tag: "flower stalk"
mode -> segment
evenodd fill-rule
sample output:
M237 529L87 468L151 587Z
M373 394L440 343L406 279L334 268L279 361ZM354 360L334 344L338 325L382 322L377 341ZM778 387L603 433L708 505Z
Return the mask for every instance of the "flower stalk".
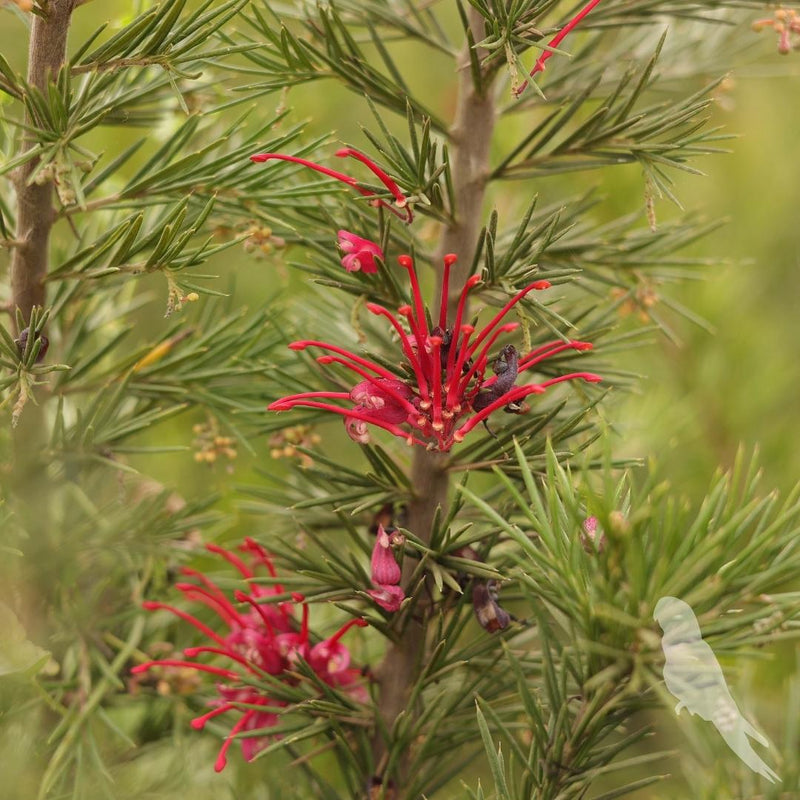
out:
M470 6L467 15L471 35L464 44L459 59L458 98L454 121L450 131L454 204L452 222L443 229L438 251L443 263L446 254L457 253L462 255L461 266L448 274L446 282L444 270L438 274L437 287L441 307L446 307L450 318L454 318L456 314L481 226L481 215L489 172L489 152L496 114L491 83L476 86L470 68L470 39L475 42L483 40L483 18ZM417 603L417 615L411 618L405 633L389 646L385 658L376 671L380 689L379 712L387 729L391 731L394 722L406 707L409 695L424 665L424 655L429 647L427 631L428 611L424 599ZM444 453L415 448L411 470L412 495L408 504L407 526L422 542L429 542L437 510L445 511L448 507L449 481ZM387 751L386 742L377 734L372 746L375 762L380 766L384 761ZM407 589L413 567L408 562L403 577ZM409 767L407 762L399 765L399 775L403 778Z

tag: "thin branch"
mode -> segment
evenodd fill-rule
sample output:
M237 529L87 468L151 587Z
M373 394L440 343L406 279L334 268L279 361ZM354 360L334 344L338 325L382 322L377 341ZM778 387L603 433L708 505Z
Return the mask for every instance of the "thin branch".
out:
M75 66L71 68L71 74L76 75L91 72L105 72L135 66L143 67L156 65L168 69L168 60L162 55L148 57L136 57L115 59L103 62L94 62Z
M16 246L13 250L10 274L13 307L20 309L24 320L29 320L33 306L45 306L44 278L48 268L48 250L50 234L55 217L52 199L53 188L51 179L41 184L30 180L39 166L39 160L35 157L19 168L14 177L17 195L17 215ZM34 16L31 32L27 81L47 96L47 83L58 73L65 60L67 35L75 0L49 0L44 16ZM36 145L30 133L26 133L21 144L20 153L26 152ZM27 115L25 123L30 124L34 121Z
M443 232L439 248L439 254L456 253L460 258L451 280L448 317L452 318L463 286L468 276L481 225L481 217L489 170L489 149L495 122L495 108L492 86L486 82L476 87L470 64L471 47L468 41L462 50L458 65L458 101L454 122L450 130L454 197L453 221ZM425 665L427 602L423 599L417 603L417 615L389 648L377 674L380 685L380 712L386 728L390 732L395 721L404 710L415 713L407 707L410 692ZM447 511L449 480L446 455L417 448L414 454L411 479L414 492L408 507L408 529L423 542L429 542L437 509ZM482 17L474 8L469 10L469 21L472 41L483 40ZM373 747L376 765L385 757L385 743L377 736ZM409 754L406 754L406 763L400 766L400 780L408 786L412 776L406 775ZM407 585L411 574L404 574L403 581ZM440 273L438 295L442 291Z

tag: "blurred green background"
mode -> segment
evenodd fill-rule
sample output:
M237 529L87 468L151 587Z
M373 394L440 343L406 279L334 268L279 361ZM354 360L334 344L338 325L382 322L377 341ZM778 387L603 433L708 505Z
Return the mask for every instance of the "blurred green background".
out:
M719 94L712 122L738 137L726 143L732 152L694 162L707 176L676 175L676 193L686 209L726 224L682 254L716 262L698 274L699 279L663 288L671 298L690 309L710 327L694 325L659 304L658 311L674 330L676 342L654 333L648 345L611 356L615 366L642 375L634 391L617 390L603 412L615 432L617 455L655 459L677 493L696 499L703 494L715 469L730 466L738 446L760 449L766 487L788 490L800 476L800 361L797 344L800 340L800 102L800 52L779 57L772 34L741 33L747 45L734 56L738 64ZM144 442L187 446L186 450L136 462L144 471L188 497L218 491L223 495L220 507L231 512L240 498L237 486L260 480L253 468L281 469L270 457L268 440L252 442L258 455L211 466L195 462L191 448L192 424L204 421L186 414L149 432ZM274 259L257 257L238 246L215 260L207 271L219 273L219 287L233 290L233 304L271 303L277 295L298 315L305 313L306 280ZM643 182L639 168L626 166L601 172L575 173L513 188L522 195L539 191L546 202L596 186L606 201L594 210L600 220L638 211L646 226ZM294 119L309 118L308 138L334 129L337 139L364 146L358 123L365 111L362 102L335 86L317 84L292 90L284 101L295 110ZM174 769L176 797L185 796L192 781L203 784L190 765L207 765L217 744L184 728L185 750L168 763L152 762L153 774ZM80 41L104 19L126 21L133 5L125 0L97 0L77 12L71 41ZM797 647L784 645L777 665L759 666L752 680L775 679L764 696L770 709L779 705L789 690L785 675L797 670ZM453 81L431 82L432 68L409 53L406 77L445 109L454 105ZM25 63L26 37L23 21L7 9L0 9L0 52L15 66ZM143 309L137 334L141 343L159 341L164 330L162 286L153 281L153 301ZM139 134L112 127L94 135L93 146L110 154ZM3 741L2 761L22 762L23 731ZM667 220L677 212L666 199L656 201L656 217ZM232 797L251 789L241 770L232 779ZM20 782L7 797L27 798L26 782L18 772ZM338 442L342 427L335 422L323 428ZM661 785L641 797L668 797ZM264 101L270 113L283 99L275 96ZM644 324L634 312L625 323L633 328ZM761 713L760 720L774 737L780 735ZM198 309L189 307L183 312L189 319Z

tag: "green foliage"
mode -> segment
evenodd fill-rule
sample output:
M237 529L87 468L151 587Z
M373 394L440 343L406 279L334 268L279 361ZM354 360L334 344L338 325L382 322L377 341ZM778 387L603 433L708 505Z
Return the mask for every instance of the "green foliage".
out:
M748 2L608 0L594 9L520 99L503 105L505 72L518 88L531 53L538 55L575 12L550 0L282 3L264 0L169 0L125 5L124 21L93 27L90 4L75 8L65 62L49 76L26 75L21 52L0 56L0 257L28 247L19 219L20 198L33 186L48 192L52 208L44 307L0 325L0 395L7 426L2 432L0 624L0 742L30 750L29 765L8 756L8 773L26 797L166 797L446 797L460 784L471 798L614 798L659 781L667 749L647 747L664 693L654 604L665 594L680 595L694 606L709 642L722 658L762 653L797 635L798 495L758 494L756 468L741 456L695 508L624 454L612 458L604 431L614 391L639 379L618 357L658 329L675 340L676 317L706 324L671 294L711 260L683 251L717 226L692 212L656 221L656 199L680 200L676 185L726 138L709 118L739 32L727 23ZM392 327L368 314L367 302L395 309L416 300L396 256L412 252L434 317L445 231L459 231L471 199L490 207L459 259L459 281L480 274L465 322L480 327L534 279L553 284L518 303L510 342L527 352L549 341L590 340L598 354L568 350L537 366L536 382L592 368L605 383L552 388L519 414L497 413L448 453L413 452L402 439L379 433L357 447L316 408L269 414L265 406L288 393L353 389L353 374L285 346L295 339L323 339L408 375ZM263 743L254 764L229 763L223 784L211 781L210 739L230 733L223 717L208 724L211 736L189 731L188 720L219 699L212 684L173 671L137 678L130 668L198 643L220 602L210 598L194 626L139 612L144 599L171 602L180 571L210 568L201 543L232 539L251 534L276 557L278 576L222 579L223 587L284 587L262 602L311 602L315 613L309 641L318 644L335 619L363 617L371 628L349 645L367 701L324 679L300 652L285 677L256 670L244 684L278 702L276 725L234 733ZM250 163L251 154L281 153L329 164L334 135L316 120L300 125L285 99L315 84L314 112L330 100L344 129L357 117L361 149L398 184L416 220L406 226L379 204L392 195L358 164L347 187L293 162ZM370 558L378 524L399 528L405 601L395 613L374 603ZM452 109L467 97L496 98L497 129L486 162L464 189L465 147L474 131L452 125ZM601 169L634 166L643 212L609 204L581 180ZM334 241L340 228L374 240L384 252L377 274L345 273ZM419 527L410 515L435 489L418 477L424 458L449 485ZM703 774L704 796L723 798L749 784L731 771ZM787 720L783 790L796 790L796 725ZM719 760L725 752L697 726L688 730L694 751ZM403 706L386 712L391 680L404 684ZM509 623L488 632L480 598ZM13 313L18 290L12 278L2 296ZM599 521L594 540L582 525L590 514ZM237 484L226 478L238 454ZM351 93L344 110L335 87Z
M799 569L798 537L800 516L797 491L779 505L776 495L759 496L757 467L740 454L732 473L718 476L698 509L674 498L653 472L646 481L617 480L608 467L599 480L584 480L581 491L550 449L546 475L536 478L518 447L517 454L525 489L519 490L502 472L496 477L505 486L507 502L488 504L464 487L461 491L480 509L486 521L507 543L497 564L519 589L522 610L537 623L535 646L541 650L533 665L528 663L531 636L510 642L505 654L518 680L514 693L496 706L478 706L479 722L497 788L497 797L578 797L603 776L665 759L668 753L646 752L618 760L619 753L641 741L648 731L631 729L635 709L658 702L671 709L675 699L662 687L660 633L652 612L661 596L684 597L697 613L705 638L717 655L742 655L796 634L800 609L796 592L765 591L766 587L782 587ZM508 785L480 707L488 713L510 756ZM630 792L667 776L651 775L625 784L595 796L612 798ZM728 781L717 786L731 785L735 761L720 738L710 742L709 759L731 758ZM596 535L590 539L582 524L589 512L599 521ZM543 686L534 693L543 666Z
M14 613L3 603L0 607L0 620L2 620L2 639L0 643L0 677L21 672L28 672L35 673L42 668L49 654L26 638L25 631Z

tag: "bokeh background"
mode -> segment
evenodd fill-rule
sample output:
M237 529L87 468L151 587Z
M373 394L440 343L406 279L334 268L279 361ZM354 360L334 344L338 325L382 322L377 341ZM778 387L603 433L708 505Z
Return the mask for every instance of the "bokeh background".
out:
M712 121L734 137L723 144L731 153L702 158L694 163L706 176L677 175L675 193L685 207L721 227L682 252L686 258L707 259L709 264L691 280L666 287L655 309L672 331L672 338L655 332L634 349L612 355L614 366L641 376L631 390L616 389L603 411L615 437L617 455L654 460L676 493L697 501L717 469L731 466L737 448L759 449L765 487L788 491L800 475L800 133L800 52L779 56L771 32L750 33L747 22L758 13L739 12L741 48L732 56L737 65L719 90ZM234 516L243 533L252 523L243 508L241 487L264 481L259 470L278 473L285 465L272 458L269 439L253 442L255 458L240 449L238 459L209 465L196 462L192 426L205 421L189 413L145 432L140 444L175 445L175 452L139 458L135 465L184 496L219 493L218 509ZM219 274L218 287L231 292L233 306L281 302L295 316L307 313L310 297L319 291L283 263L283 254L264 255L236 247L211 263L207 271ZM579 173L511 186L520 198L538 191L544 198L579 194L593 186L605 200L594 209L598 219L612 219L624 213L640 213L642 226L647 225L642 175L637 166L626 166L601 172ZM184 728L183 749L172 759L162 753L151 762L153 773L174 771L173 794L135 786L138 779L120 772L119 796L184 797L190 784L199 797L229 785L232 796L248 796L258 780L241 772L211 779L217 788L204 787L193 769L208 765L217 744ZM263 101L269 112L282 101L294 109L294 119L308 119L308 138L333 130L337 139L364 146L358 123L365 113L364 103L335 86L315 84ZM741 675L741 690L759 699L748 702L770 735L780 739L782 728L776 713L785 703L798 662L797 645L786 642ZM0 780L0 797L26 798L37 777L24 771L25 736L0 748L0 773L13 776L13 787ZM116 26L127 20L136 5L124 0L96 0L75 16L73 38L80 41L106 19ZM454 103L454 85L409 52L406 78L446 108ZM12 65L25 63L26 34L22 19L5 9L0 10L0 51ZM158 341L164 329L162 286L153 281L151 301L138 314L138 343ZM94 148L114 153L140 134L113 127L94 134ZM667 199L656 200L656 219L667 220L679 213ZM341 425L320 427L322 439L339 442ZM641 798L670 797L668 786L642 791ZM647 326L634 310L625 322L632 330ZM676 304L691 309L697 324L672 310ZM191 306L182 312L190 318L201 311Z

